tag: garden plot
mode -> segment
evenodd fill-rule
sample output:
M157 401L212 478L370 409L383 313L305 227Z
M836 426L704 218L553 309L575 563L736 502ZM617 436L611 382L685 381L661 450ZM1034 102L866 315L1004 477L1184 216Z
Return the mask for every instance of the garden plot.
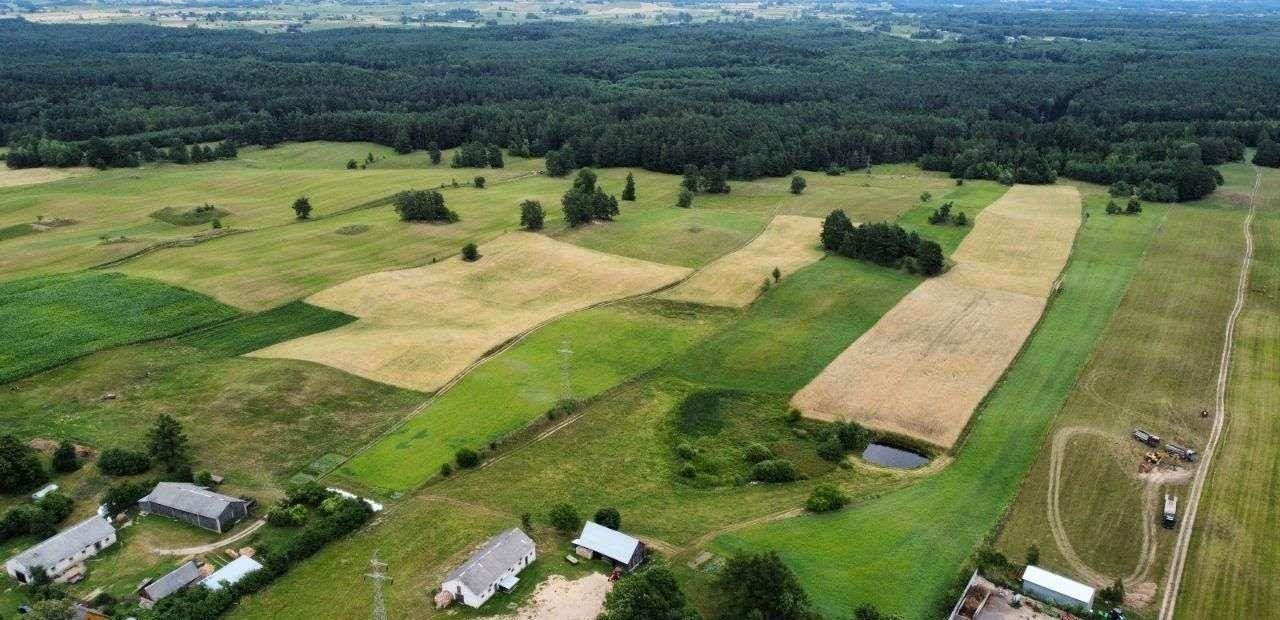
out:
M953 256L956 265L945 274L922 283L794 397L792 404L809 416L824 419L847 419L949 448L957 440L974 410L1008 366L1041 316L1054 284L1068 258L1080 216L1080 199L1076 188L1061 186L1016 186L980 214L973 229Z
M250 356L310 360L395 386L433 392L473 362L518 335L557 316L606 301L632 296L673 284L686 276L690 270L595 252L530 233L510 233L480 247L481 259L471 264L456 257L427 267L373 273L324 290L307 299L310 303L356 316L360 320L337 329L280 343L255 352Z
M745 246L715 261L678 286L659 294L664 299L717 306L745 307L758 297L766 280L772 282L774 269L785 276L821 258L823 254L818 242L822 224L821 218L782 215L774 218L758 237Z

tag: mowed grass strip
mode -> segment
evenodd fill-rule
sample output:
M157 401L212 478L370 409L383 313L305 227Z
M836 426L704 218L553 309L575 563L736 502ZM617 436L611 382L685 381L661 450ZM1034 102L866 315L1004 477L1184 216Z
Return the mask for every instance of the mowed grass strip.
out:
M843 350L867 330L920 282L920 277L840 257L827 257L787 278L744 312L742 316L670 365L671 373L688 381L711 387L790 394L806 384Z
M1255 248L1245 308L1238 321L1228 391L1226 426L1206 484L1184 570L1175 618L1191 620L1210 617L1259 618L1273 614L1280 605L1280 582L1275 577L1275 568L1280 565L1280 548L1275 537L1280 528L1280 516L1274 498L1280 482L1280 416L1280 290L1280 173L1264 169L1258 199L1258 212L1252 226Z
M371 487L400 491L417 486L438 473L441 465L452 461L458 448L481 449L546 414L562 398L561 348L569 345L572 396L577 399L588 399L686 350L721 322L720 316L684 311L662 304L644 303L603 307L565 316L536 330L518 344L477 367L417 415L339 469L341 475Z
M906 489L896 491L841 512L824 516L807 516L744 530L718 538L713 548L723 553L775 549L795 572L822 612L838 617L864 601L911 618L934 618L952 603L948 598L967 558L996 523L1041 444L1047 426L1055 415L1122 297L1159 218L1105 218L1096 204L1090 207L1093 216L1085 226L1065 274L1063 291L1054 299L1020 356L978 412L954 462L942 472Z
M957 263L950 271L922 283L793 397L792 404L810 417L826 420L852 420L869 427L905 435L946 448L958 439L974 409L1006 369L1041 316L1052 285L1066 263L1080 219L1080 198L1074 186L1018 186L1012 188L977 217L974 228L952 257Z
M479 261L468 262L459 257L425 267L376 273L332 287L307 299L310 303L359 316L360 320L345 327L281 343L251 354L258 357L287 358L318 362L361 376L396 386L427 391L436 390L481 357L512 338L558 316L606 301L632 296L673 284L688 273L686 269L593 252L537 234L514 232L481 246Z
M1040 549L1042 565L1100 586L1108 585L1116 578L1131 579L1129 590L1147 597L1154 592L1175 536L1171 531L1153 527L1156 506L1141 496L1142 481L1135 470L1149 449L1128 437L1132 428L1140 427L1181 445L1202 449L1212 422L1200 416L1200 410L1212 407L1224 326L1236 293L1235 277L1244 245L1240 230L1244 214L1241 207L1208 203L1148 207L1141 218L1162 218L1160 232L1149 247L1130 289L1054 424L1052 442L1063 429L1083 427L1101 432L1100 436L1078 436L1065 446L1058 486L1059 515L1068 544L1078 559L1064 552L1051 533L1047 499L1051 472L1048 444L1024 484L1003 529L999 544L1009 557L1021 557L1032 543ZM1180 484L1162 484L1161 492L1185 497L1185 477ZM1148 558L1143 529L1153 529L1156 554ZM1077 567L1080 563L1107 577L1099 580Z
M183 336L180 340L184 343L213 353L230 356L240 355L281 342L337 328L356 320L354 316L296 301L271 310L254 314Z
M760 235L744 247L716 260L679 285L659 294L659 298L717 306L745 307L757 298L774 280L774 269L779 276L787 275L821 258L824 254L819 244L822 220L818 218L782 215L774 218Z
M202 295L143 278L133 278L117 274L78 273L65 275L29 278L0 284L0 383L59 365L82 355L113 346L174 335L205 325L235 317L237 311Z

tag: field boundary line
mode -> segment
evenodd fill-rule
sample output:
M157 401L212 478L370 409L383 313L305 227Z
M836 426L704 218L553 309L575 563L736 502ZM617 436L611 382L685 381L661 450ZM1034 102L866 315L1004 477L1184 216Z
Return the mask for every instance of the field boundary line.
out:
M1254 251L1254 243L1251 228L1256 212L1258 191L1262 181L1261 171L1254 165L1255 181L1250 200L1249 211L1242 224L1245 246L1238 277L1236 299L1224 328L1224 340L1220 356L1215 399L1215 413L1210 436L1202 455L1202 463L1194 476L1182 524L1174 546L1158 620L1173 620L1186 558L1204 485L1225 425L1227 393L1237 320L1244 309L1248 295L1248 286Z

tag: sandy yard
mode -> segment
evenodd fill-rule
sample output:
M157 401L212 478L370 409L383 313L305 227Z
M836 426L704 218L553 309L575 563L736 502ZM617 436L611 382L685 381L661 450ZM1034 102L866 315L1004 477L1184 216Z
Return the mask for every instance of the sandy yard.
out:
M497 617L492 620L594 620L602 611L606 595L613 588L607 576L599 573L594 573L572 581L558 575L553 575L537 587L528 603L512 615Z
M1054 283L1066 263L1080 218L1080 197L1075 187L1056 186L1016 186L977 216L975 226L952 257L956 264L947 274L923 282L792 398L792 404L809 416L821 419L849 419L876 429L890 431L949 448L958 438L976 407L1006 369L1041 316Z
M324 364L383 383L432 392L472 363L508 340L555 317L603 302L645 293L678 282L690 270L592 251L536 234L511 233L480 246L481 259L471 264L457 257L426 267L372 273L321 291L307 299L309 303L355 315L359 320L337 329L280 343L249 354L258 357L299 359Z
M824 254L819 243L822 220L818 218L789 215L781 215L774 218L758 237L745 246L711 263L680 285L657 296L666 299L717 306L746 307L759 296L764 279L772 280L771 274L776 267L784 277L821 258Z

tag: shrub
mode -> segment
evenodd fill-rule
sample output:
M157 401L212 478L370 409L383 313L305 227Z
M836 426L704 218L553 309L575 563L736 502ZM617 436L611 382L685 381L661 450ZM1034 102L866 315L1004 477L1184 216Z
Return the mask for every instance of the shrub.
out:
M681 477L691 479L695 477L697 472L693 464L689 463L684 463L681 467L678 472Z
M794 195L798 195L802 193L807 185L805 178L798 175L796 175L791 178L790 185L790 192Z
M685 398L676 409L675 425L680 434L696 436L711 435L719 433L724 428L724 422L722 410L722 399L726 394L718 390L702 390L694 393Z
M779 483L792 482L798 477L793 464L787 459L772 459L759 462L754 465L751 471L752 478L761 482Z
M418 191L406 191L396 194L393 200L395 209L403 221L457 222L459 218L456 213L446 207L443 195L437 191Z
M291 486L286 492L284 504L296 504L314 507L319 506L322 502L335 494L327 489L322 485L314 481L311 481L300 484Z
M820 442L817 446L817 454L824 459L833 462L841 461L845 456L845 448L838 437L832 436Z
M621 517L619 511L611 507L603 507L596 511L592 520L596 523L615 530L620 529L621 525Z
M696 453L694 449L690 444L682 442L676 446L675 450L678 457L685 460L693 459Z
M468 262L474 262L480 258L477 245L472 242L463 246L461 254L463 259Z
M453 468L451 464L447 462L441 464L440 470L440 474L442 477L446 477L450 476L453 472Z
M824 484L815 486L805 504L806 510L817 513L827 512L837 510L845 506L850 499L835 486Z
M98 460L98 467L103 474L114 476L124 476L140 474L148 470L152 464L149 458L145 453L115 448L107 448L100 453Z
M77 470L81 465L76 455L75 448L71 442L67 441L62 441L55 450L52 457L51 467L55 472L62 473L69 473Z
M680 208L692 208L693 193L687 189L682 189L678 195L676 206Z
M484 176L476 176L473 180L473 184L475 188L480 189L484 189L486 181Z
M214 486L213 478L210 472L206 471L201 471L196 474L194 478L194 483L200 486L209 487Z
M792 409L787 412L786 420L788 424L793 425L799 423L802 418L802 413L797 409Z
M843 422L836 425L836 435L846 451L855 452L860 452L865 449L870 442L871 438L870 432L856 423L852 422Z
M109 513L116 513L131 507L149 492L149 488L139 483L129 481L125 481L109 487L101 494L101 502L107 507Z
M525 200L520 205L520 225L527 230L534 231L540 230L544 227L545 211L540 202L535 200Z
M744 450L745 460L752 464L771 459L774 455L772 450L763 444L759 443L750 443Z
M8 493L26 490L46 481L48 477L34 449L20 442L13 435L4 435L0 440L0 493Z
M269 509L266 516L269 524L279 527L296 527L305 523L307 516L307 512L305 507L301 505L276 505Z
M468 469L477 466L480 462L480 455L476 451L469 448L460 448L455 455L455 461L460 468Z
M569 534L578 530L582 523L580 516L574 507L566 503L562 503L556 505L551 508L548 514L549 523L558 531L563 534Z

